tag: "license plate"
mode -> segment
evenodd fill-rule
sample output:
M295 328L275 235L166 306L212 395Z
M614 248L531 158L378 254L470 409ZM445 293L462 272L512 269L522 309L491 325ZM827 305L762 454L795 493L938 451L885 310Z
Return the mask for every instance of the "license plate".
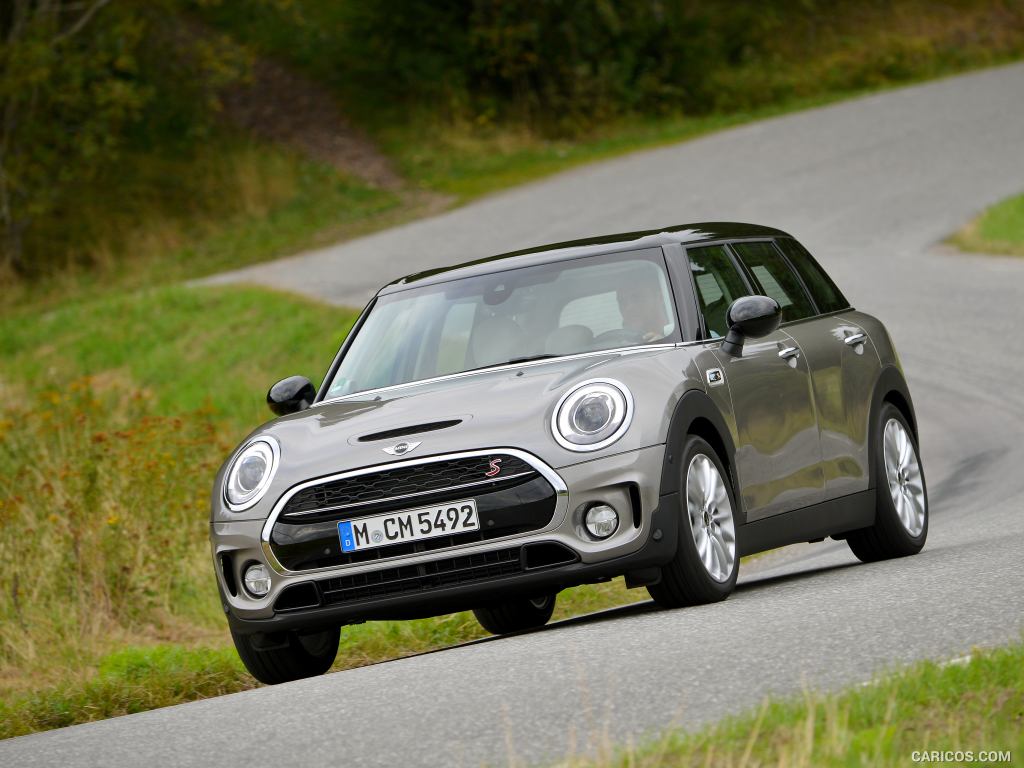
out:
M480 526L474 499L460 501L338 522L338 528L342 551L349 552L479 530Z

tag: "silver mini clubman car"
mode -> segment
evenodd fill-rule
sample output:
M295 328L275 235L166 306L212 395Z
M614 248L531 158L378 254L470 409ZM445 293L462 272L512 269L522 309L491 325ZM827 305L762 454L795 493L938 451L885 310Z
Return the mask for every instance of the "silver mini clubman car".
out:
M273 683L324 673L336 657L341 626L370 620L415 618L471 609L487 631L507 633L541 626L549 619L559 590L624 575L628 587L646 587L659 605L674 607L723 600L734 588L741 556L797 542L845 539L858 559L868 561L917 553L926 541L928 508L912 402L893 343L881 321L854 309L806 249L784 231L744 224L706 223L553 245L408 276L380 289L348 334L317 393L308 379L293 376L274 385L266 398L278 418L257 429L232 454L216 477L212 498L211 545L223 605L239 655L256 679Z

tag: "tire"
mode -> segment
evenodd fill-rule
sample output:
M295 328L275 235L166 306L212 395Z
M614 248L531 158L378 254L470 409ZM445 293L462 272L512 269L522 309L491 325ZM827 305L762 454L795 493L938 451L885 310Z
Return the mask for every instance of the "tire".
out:
M538 628L545 625L550 619L554 610L556 599L556 594L550 594L535 598L521 598L474 609L473 612L477 620L485 630L496 635L506 634Z
M671 561L661 568L661 581L647 587L652 598L662 607L672 608L717 602L729 596L735 587L739 565L739 548L737 538L739 527L733 484L717 453L705 440L689 434L682 450L680 468L681 476L679 501L681 518L676 553ZM713 478L708 473L712 467L716 473ZM703 543L699 552L698 539Z
M848 544L856 557L865 563L916 554L924 547L928 531L928 505L926 484L917 443L905 416L893 405L885 401L880 411L873 433L872 458L876 490L876 521L871 527L852 532L847 537ZM904 461L902 452L893 463L893 449L901 447L897 439L901 432L905 440L905 450L910 452Z
M231 632L236 649L243 663L252 676L263 683L273 685L309 677L319 676L329 670L337 655L341 629L334 628L310 634L300 634L294 631L267 636L244 635Z

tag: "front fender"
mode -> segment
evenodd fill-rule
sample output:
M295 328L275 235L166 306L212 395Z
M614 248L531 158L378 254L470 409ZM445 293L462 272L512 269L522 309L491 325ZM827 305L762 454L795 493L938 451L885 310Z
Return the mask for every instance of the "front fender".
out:
M713 430L714 435L706 434L702 428L696 431L716 448L731 477L738 502L740 497L736 487L737 479L735 464L735 446L731 432L721 412L709 395L702 390L692 389L685 392L676 405L668 430L665 455L661 479L660 492L662 496L680 492L681 473L675 459L683 445L686 435L692 431L696 421L706 421ZM717 437L717 441L711 437Z

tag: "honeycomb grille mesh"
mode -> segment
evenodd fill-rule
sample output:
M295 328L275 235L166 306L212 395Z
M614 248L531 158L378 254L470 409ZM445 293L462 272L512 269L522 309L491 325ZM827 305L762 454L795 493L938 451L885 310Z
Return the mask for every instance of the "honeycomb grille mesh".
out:
M537 474L535 469L525 461L509 454L496 453L433 462L383 470L368 474L334 480L306 488L293 495L282 511L282 516L299 513L306 513L326 508L368 504L393 497L442 491L450 487L490 480L487 474L495 466L500 467L500 472L492 477L494 485L503 484L506 477L526 473ZM497 465L492 465L492 460L498 460Z

